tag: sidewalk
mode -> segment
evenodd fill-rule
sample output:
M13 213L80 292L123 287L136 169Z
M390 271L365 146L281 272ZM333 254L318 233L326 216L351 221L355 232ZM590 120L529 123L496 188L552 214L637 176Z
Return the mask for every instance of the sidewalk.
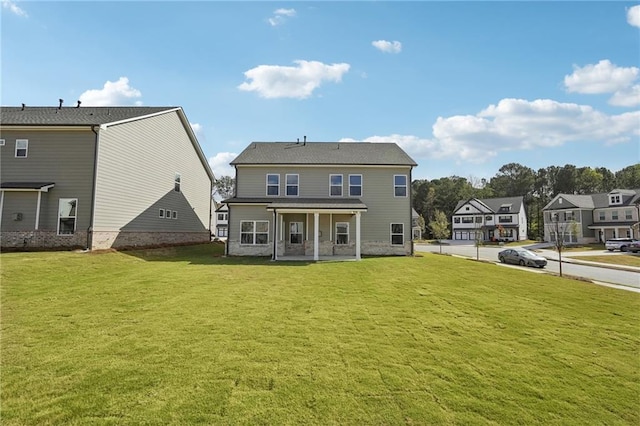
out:
M583 252L568 252L562 254L562 262L571 263L589 266L595 266L599 267L640 273L640 267L629 266L625 265L620 265L608 263L587 261L582 259L574 259L573 256L585 256L602 255L602 253L590 251ZM550 261L559 261L559 257L556 251L548 249L535 249L539 254ZM614 255L621 255L619 254L611 254Z

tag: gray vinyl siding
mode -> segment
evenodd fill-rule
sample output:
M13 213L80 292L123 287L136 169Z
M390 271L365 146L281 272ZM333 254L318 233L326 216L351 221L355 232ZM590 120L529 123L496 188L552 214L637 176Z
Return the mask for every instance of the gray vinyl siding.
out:
M76 231L85 230L90 226L90 209L92 202L92 190L95 135L89 128L74 130L28 130L22 131L3 128L0 137L5 139L5 146L0 147L0 177L2 182L54 182L56 187L42 193L39 231L56 231L58 203L59 198L78 198ZM24 230L24 226L30 225L29 231L34 229L37 192L22 193L23 197L12 191L7 191L4 198L1 231ZM29 139L27 158L15 158L15 139ZM21 224L14 223L9 214L23 210L23 220ZM25 203L26 199L33 200L33 210L28 212L29 208Z
M96 196L95 231L127 230L132 231L171 231L175 232L204 231L210 228L211 192L211 181L177 113L173 112L144 119L112 126L100 130ZM160 218L158 213L160 208L178 212L178 220ZM174 191L175 172L181 173L181 192Z
M269 242L273 242L273 213L267 210L266 205L232 205L229 210L228 241L240 242L240 225L242 221L262 221L266 220L269 221Z
M272 173L280 174L280 197L272 197L276 199L285 199L297 197L285 197L285 174L299 174L299 198L330 198L329 193L329 175L334 174L343 174L343 197L334 198L348 198L348 174L362 174L362 196L358 198L367 205L368 211L363 213L361 217L362 240L390 242L390 223L404 223L405 242L411 239L411 206L410 197L394 197L394 175L407 175L407 194L410 190L411 178L411 168L407 166L389 167L371 167L343 166L309 167L284 166L276 167L266 166L262 167L238 165L237 170L237 197L242 198L259 197L266 198L266 175ZM355 232L355 218L349 232Z

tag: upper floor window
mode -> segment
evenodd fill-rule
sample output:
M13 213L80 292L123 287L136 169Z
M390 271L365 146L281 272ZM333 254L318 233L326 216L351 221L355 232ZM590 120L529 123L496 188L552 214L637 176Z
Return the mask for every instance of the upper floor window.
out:
M164 218L165 214L165 209L161 208L159 210L159 218Z
M618 220L618 211L612 211L612 220Z
M571 221L575 220L575 216L573 211L568 211L564 212L564 220L567 221Z
M473 217L467 216L466 217L462 217L462 223L473 223Z
M622 199L620 194L613 194L609 196L610 205L622 204Z
M280 186L279 181L280 175L278 174L267 174L266 181L266 192L267 196L279 196L279 188Z
M181 190L181 174L179 173L175 173L174 184L174 191L176 192L180 192Z
M493 217L489 215L488 215L486 216L485 217L485 221L492 221L493 219Z
M362 196L362 175L358 174L356 175L349 175L349 196L352 197L358 197Z
M25 158L27 157L28 149L28 140L26 139L18 139L16 140L15 149L15 157L18 158Z
M58 221L58 235L71 235L75 234L77 213L77 199L59 198Z
M631 220L632 218L632 210L625 210L625 219L627 220Z
M0 139L0 146L5 146L5 139Z
M394 245L403 245L404 243L404 224L402 223L391 223L391 244Z
M331 174L330 177L330 196L342 196L343 182L343 175L339 174Z
M499 216L498 220L500 224L501 223L512 223L512 216Z
M475 223L482 223L482 217L480 216L476 216L475 219Z
M227 214L225 213L218 213L217 216L217 220L222 221L227 220Z
M297 174L287 174L286 177L286 195L289 196L298 196L299 194L299 175Z
M604 221L606 217L604 211L600 211L599 214L599 219L600 221Z
M460 218L458 217L454 217L454 223L460 223Z
M407 176L405 175L394 175L394 196L399 197L406 197L407 195Z

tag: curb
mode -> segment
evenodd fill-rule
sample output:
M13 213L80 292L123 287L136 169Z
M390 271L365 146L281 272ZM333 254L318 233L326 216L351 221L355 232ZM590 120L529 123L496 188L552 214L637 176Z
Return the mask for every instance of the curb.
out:
M640 268L621 265L610 264L598 262L592 262L580 260L576 260L569 257L567 258L563 258L562 261L564 263L572 263L581 265L586 266L599 267L604 268L624 271L629 272L636 272L640 273ZM549 261L559 262L559 259L543 256Z

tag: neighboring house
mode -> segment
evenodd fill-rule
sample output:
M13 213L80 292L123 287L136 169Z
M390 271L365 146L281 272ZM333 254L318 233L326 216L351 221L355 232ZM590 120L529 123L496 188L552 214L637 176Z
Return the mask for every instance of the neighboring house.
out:
M508 197L504 198L472 199L460 201L455 208L452 218L452 239L457 240L467 240L476 241L476 236L478 241L519 241L527 239L527 219L523 197Z
M306 142L252 142L231 164L236 168L236 192L234 197L224 201L229 207L227 254L232 255L270 256L275 260L284 256L308 256L316 260L321 256L344 255L360 259L361 255L409 255L413 252L412 235L411 173L416 164L396 143L364 143Z
M1 247L6 248L78 248L99 249L204 242L210 241L211 196L213 175L183 110L179 107L79 107L62 107L62 102L59 107L5 107L0 110L0 211Z
M415 240L421 240L422 238L422 229L419 223L419 215L415 209L412 209L412 239Z
M219 203L219 205L216 209L214 215L215 221L215 225L213 229L215 229L215 237L219 239L226 240L228 236L228 206L223 203Z
M562 234L565 242L585 244L586 243L603 242L608 239L621 237L640 238L637 226L639 220L640 198L640 189L615 189L610 192L587 195L559 194L550 201L543 209L545 241L556 241L556 234Z

